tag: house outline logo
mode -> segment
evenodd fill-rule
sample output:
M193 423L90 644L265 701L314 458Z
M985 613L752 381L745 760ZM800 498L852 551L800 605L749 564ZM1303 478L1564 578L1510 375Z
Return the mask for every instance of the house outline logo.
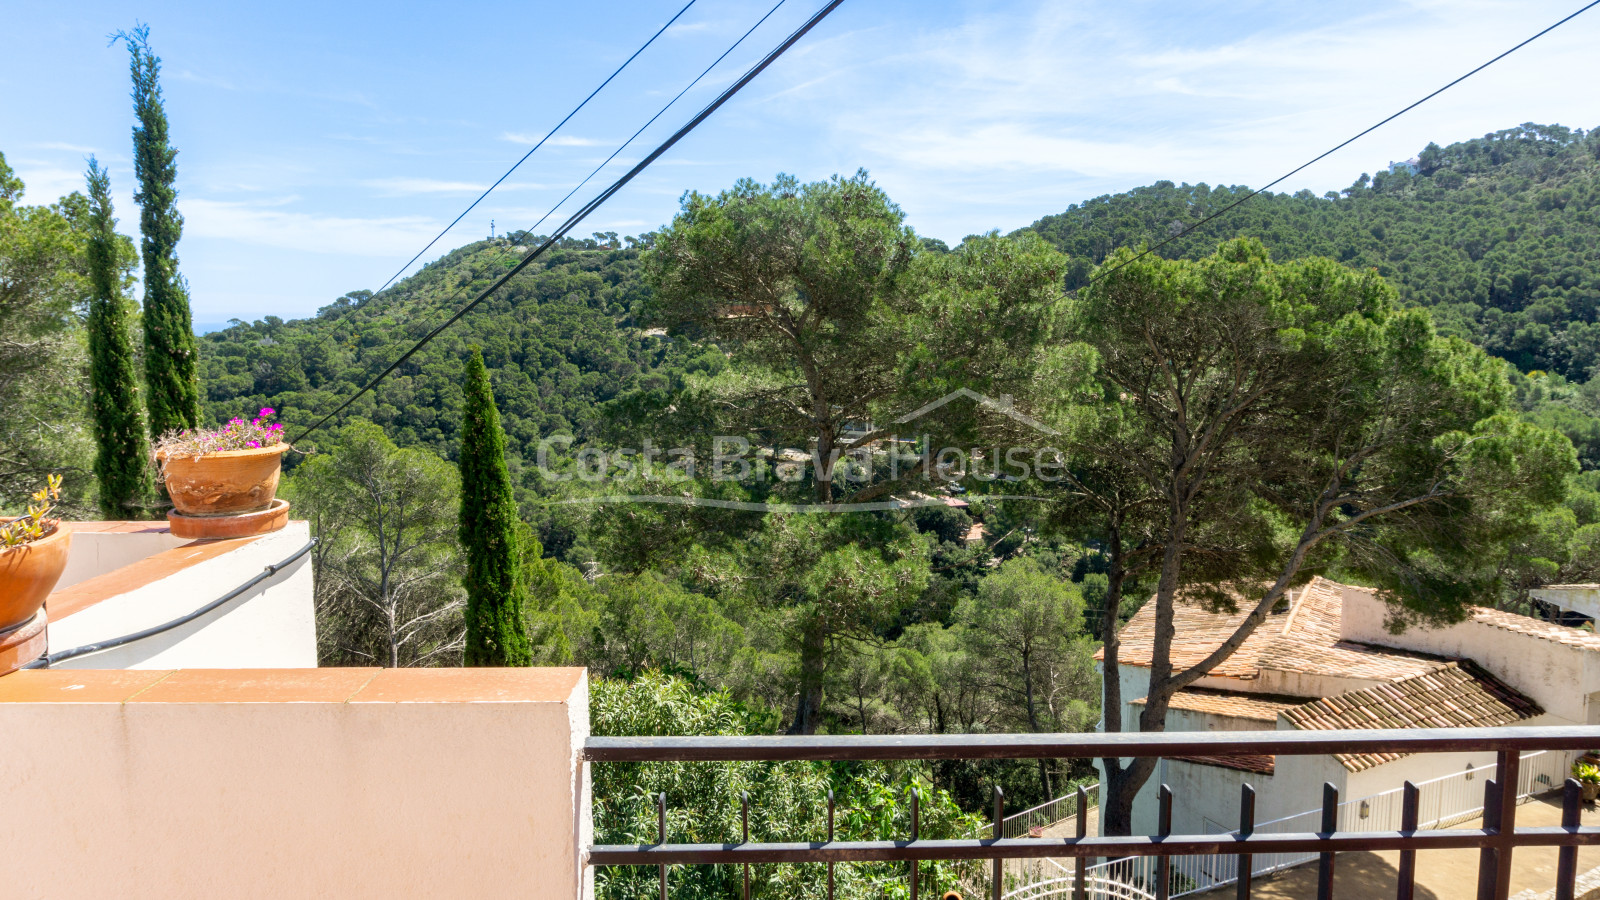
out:
M1060 432L1017 410L1010 395L1003 395L998 399L961 387L905 415L893 420L894 425L906 424L961 398L971 399L979 405L991 409L1044 434L1059 435Z

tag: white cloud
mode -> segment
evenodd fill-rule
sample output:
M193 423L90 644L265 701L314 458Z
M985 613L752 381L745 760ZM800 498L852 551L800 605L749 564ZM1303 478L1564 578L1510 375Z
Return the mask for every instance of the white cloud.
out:
M363 186L375 188L385 196L404 196L440 194L478 195L488 188L488 183L444 180L415 177L392 177L362 181ZM495 189L497 193L520 191L538 191L550 189L547 184L509 180L498 185Z
M390 195L435 194L439 193L456 194L468 194L481 193L488 185L469 182L439 180L422 178L395 177L363 181L364 185L378 189Z
M545 146L558 146L577 147L596 146L602 144L601 140L596 139L562 135L557 135L546 141ZM537 145L543 136L511 132L507 132L502 135L502 140L527 146Z
M322 254L341 254L405 258L436 235L439 226L434 220L418 216L364 218L316 215L266 207L261 204L190 199L181 206L186 220L186 236L235 240L245 243Z
M9 162L24 183L24 202L30 205L47 205L72 192L85 190L85 169L71 169L40 160L18 159Z
M95 148L86 146L60 142L42 142L32 145L40 149L60 151L81 154L92 154L96 152Z

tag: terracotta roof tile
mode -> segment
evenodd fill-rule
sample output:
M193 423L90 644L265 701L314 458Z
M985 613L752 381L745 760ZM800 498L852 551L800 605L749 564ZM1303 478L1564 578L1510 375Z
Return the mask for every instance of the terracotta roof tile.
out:
M1263 669L1374 680L1397 680L1435 669L1445 664L1440 658L1339 640L1343 585L1320 577L1291 593L1289 610L1273 615L1250 635L1237 651L1210 672L1213 676L1255 680ZM1179 670L1195 665L1233 634L1249 613L1246 607L1234 613L1215 613L1181 598L1174 605L1175 640L1172 649L1172 665ZM1124 665L1151 666L1154 640L1154 603L1146 603L1121 631L1119 659ZM1104 659L1102 650L1095 658Z
M1600 651L1600 634L1585 631L1507 612L1480 607L1474 610L1473 620L1493 627L1587 650Z
M1275 755L1266 755L1239 754L1228 756L1196 756L1174 757L1175 760L1219 767L1258 774L1271 775L1275 773Z
M1169 702L1169 708L1267 722L1275 723L1280 712L1306 704L1307 697L1278 697L1270 695L1199 689L1191 688L1177 692ZM1131 701L1132 705L1144 705L1147 699L1142 697Z
M1284 717L1297 728L1311 730L1477 727L1503 726L1536 716L1544 712L1535 702L1512 689L1469 660L1462 660L1401 680L1306 703L1283 712ZM1361 771L1408 755L1391 753L1336 754L1341 763L1350 771Z

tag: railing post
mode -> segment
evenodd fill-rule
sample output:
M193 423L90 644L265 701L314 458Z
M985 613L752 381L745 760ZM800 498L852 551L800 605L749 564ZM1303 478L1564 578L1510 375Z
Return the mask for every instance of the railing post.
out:
M1578 847L1569 845L1559 849L1555 894L1555 900L1574 900L1576 891L1577 861ZM1567 778L1563 787L1563 807L1562 828L1576 829L1580 823L1581 786L1575 779Z
M1338 831L1339 790L1331 783L1324 784L1320 829L1322 834L1328 835ZM1333 900L1334 892L1333 886L1335 867L1335 855L1332 851L1320 853L1317 881L1317 900Z
M830 788L828 792L827 801L828 818L827 827L827 842L832 843L835 837L835 798L834 791ZM834 878L834 863L830 860L827 864L827 900L834 900L835 887Z
M1397 900L1413 900L1415 891L1416 850L1400 850L1399 858ZM1418 829L1419 788L1409 780L1403 783L1403 792L1400 831L1409 836Z
M1076 837L1080 839L1085 838L1087 834L1086 799L1086 791L1081 783L1076 787L1076 811L1075 818L1076 826L1075 831ZM1087 900L1087 889L1086 885L1088 861L1084 856L1076 857L1075 871L1074 900Z
M658 795L657 801L658 813L658 843L664 845L666 841L666 794L663 792ZM659 867L659 894L660 900L667 900L667 866L662 863Z
M1510 885L1515 826L1520 779L1520 750L1500 750L1497 756L1497 779L1500 789L1500 799L1497 829L1499 838L1495 854L1496 866L1493 900L1508 900L1510 893Z
M1251 785L1244 783L1241 787L1241 800L1239 834L1247 839L1253 832L1255 813L1255 791ZM1253 864L1253 855L1241 852L1237 857L1237 900L1249 900L1251 892L1251 880Z
M1480 850L1478 900L1493 900L1496 877L1496 855L1493 847L1485 846ZM1497 829L1500 819L1499 805L1501 801L1499 786L1495 779L1486 779L1484 789L1483 823L1485 830Z
M911 807L911 819L910 842L915 843L919 837L919 811L920 791L914 784L910 789ZM919 891L919 862L912 859L911 864L910 891L910 900L917 900Z
M1172 793L1169 785L1161 784L1159 790L1158 835L1163 838L1172 835ZM1157 858L1155 896L1157 900L1170 900L1170 881L1171 857L1163 855Z
M742 834L744 844L749 844L749 796L748 791L743 791L741 798ZM750 866L746 863L743 867L743 900L750 900Z
M1004 795L1000 785L995 785L993 789L993 838L999 841L1003 836L1002 826L1004 815ZM993 862L993 869L992 900L1001 900L1003 891L1003 866L1001 858L996 857Z

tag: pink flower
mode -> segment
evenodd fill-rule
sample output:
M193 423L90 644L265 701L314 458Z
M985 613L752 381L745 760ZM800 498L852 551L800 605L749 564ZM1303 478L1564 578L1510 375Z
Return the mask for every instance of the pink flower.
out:
M259 441L252 440L248 442L248 446L252 448L259 448L261 445Z
M275 414L275 410L271 408L261 408L259 415L264 417L266 416L270 416Z

